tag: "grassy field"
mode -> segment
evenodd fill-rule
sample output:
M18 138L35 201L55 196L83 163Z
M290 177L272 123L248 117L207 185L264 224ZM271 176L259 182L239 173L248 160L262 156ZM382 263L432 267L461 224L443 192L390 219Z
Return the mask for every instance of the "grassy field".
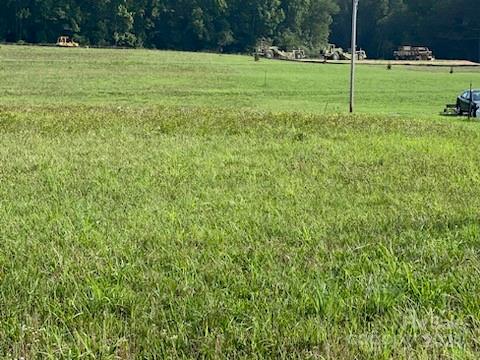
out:
M348 109L348 92L349 70L348 65L299 64L265 60L255 63L252 57L134 50L59 49L48 48L16 47L3 46L0 50L0 99L3 105L51 105L55 106L79 104L97 106L118 105L139 107L165 105L188 106L202 106L241 109L256 109L278 112L300 112L321 113L344 112ZM401 67L394 66L390 71L384 66L370 66L358 66L357 101L358 111L365 113L380 113L394 115L430 116L442 111L445 103L453 101L459 92L469 87L470 82L480 82L480 72L477 68L455 69L455 74L449 74L449 68Z
M262 61L256 64L249 57L167 52L41 48L1 46L0 55L0 358L87 358L116 359L153 358L310 358L314 359L431 358L477 359L480 355L480 217L480 123L435 115L472 81L480 84L480 72L468 68L449 75L448 69L358 67L358 115L346 115L348 67L340 65L312 65Z

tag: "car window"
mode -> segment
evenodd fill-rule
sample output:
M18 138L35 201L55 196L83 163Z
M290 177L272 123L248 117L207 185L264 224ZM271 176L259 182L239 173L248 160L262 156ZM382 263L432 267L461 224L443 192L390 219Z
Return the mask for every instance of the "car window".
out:
M473 97L472 95L473 101L480 101L480 92L475 91L474 93L473 91Z
M465 92L460 96L465 99L469 99L469 92Z

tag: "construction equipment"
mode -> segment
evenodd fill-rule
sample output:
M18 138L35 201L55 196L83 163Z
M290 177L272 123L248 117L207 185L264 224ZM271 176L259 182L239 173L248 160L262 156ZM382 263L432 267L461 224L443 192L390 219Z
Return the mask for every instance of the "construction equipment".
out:
M304 50L300 49L295 49L291 51L282 51L279 47L275 46L269 46L266 42L262 41L256 49L255 57L263 57L268 59L291 60L299 60L307 58Z
M356 51L356 60L360 60L361 61L367 59L367 55L365 51L362 49ZM348 52L344 54L347 58L347 60L351 60L351 51L349 48L349 52Z
M292 49L291 55L293 55L293 58L297 60L304 59L307 57L304 50L300 49L294 49L293 51Z
M337 48L335 44L328 44L327 46L320 51L320 58L324 60L336 60L334 61L341 60L346 60L343 49L338 47Z
M70 37L66 36L60 36L57 40L56 45L60 47L79 47L79 44L71 39Z
M398 50L394 51L394 56L395 60L406 60L427 61L434 60L433 52L426 47L418 46L413 46L407 45L405 46L399 46Z
M323 60L331 60L335 61L342 60L351 60L352 56L351 51L344 51L342 48L338 47L334 44L328 44L325 48L321 49L320 54L320 58ZM357 50L356 53L356 60L365 60L367 57L365 50Z

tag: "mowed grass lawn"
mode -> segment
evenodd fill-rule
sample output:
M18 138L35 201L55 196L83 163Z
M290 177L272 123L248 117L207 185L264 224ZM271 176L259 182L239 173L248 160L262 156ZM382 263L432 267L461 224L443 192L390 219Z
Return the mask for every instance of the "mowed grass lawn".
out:
M164 358L440 358L477 359L480 354L480 123L435 115L463 89L480 81L480 72L470 68L449 74L447 69L358 67L358 116L346 115L348 66L255 62L250 57L172 52L42 48L1 46L0 55L0 358L99 358L103 359Z
M263 60L255 64L251 56L240 56L135 50L64 49L3 46L0 50L0 100L3 105L52 105L58 108L78 104L104 106L108 105L146 107L159 105L196 106L242 109L256 109L278 112L309 112L318 114L348 111L348 101L349 65L339 65L303 64ZM456 68L453 74L449 74L450 68L406 67L394 66L392 70L387 70L386 66L363 65L357 68L357 111L368 114L379 113L397 116L430 116L441 112L445 104L452 102L461 91L469 87L470 82L480 87L480 68Z

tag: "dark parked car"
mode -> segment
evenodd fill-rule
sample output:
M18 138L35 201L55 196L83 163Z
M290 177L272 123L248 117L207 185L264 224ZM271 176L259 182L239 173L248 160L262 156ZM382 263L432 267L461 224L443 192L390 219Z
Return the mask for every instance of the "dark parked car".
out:
M458 114L467 114L470 112L471 116L476 116L478 111L478 115L480 116L479 107L480 109L480 90L472 90L470 93L470 90L465 90L462 94L458 96L456 105L456 109Z

